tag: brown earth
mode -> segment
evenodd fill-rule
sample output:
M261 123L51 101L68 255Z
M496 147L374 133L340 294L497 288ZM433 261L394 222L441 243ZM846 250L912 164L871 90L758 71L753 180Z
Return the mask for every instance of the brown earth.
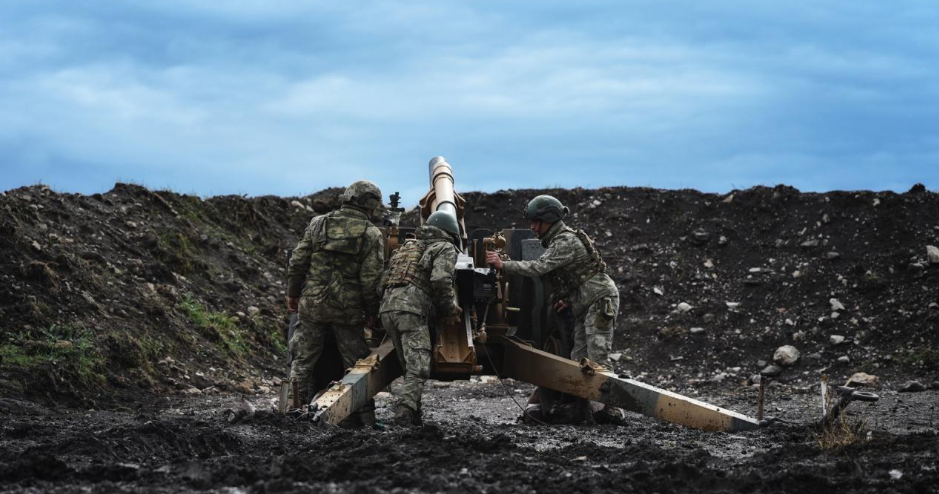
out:
M939 245L939 195L919 186L906 193L874 192L801 193L789 187L755 188L723 195L635 188L467 193L469 229L523 227L519 211L534 194L548 191L572 207L571 223L594 236L620 287L623 304L614 347L618 370L650 383L753 415L755 398L748 381L783 343L796 346L803 356L770 390L774 414L795 422L813 422L818 377L827 373L837 382L860 370L880 377L881 402L871 407L854 404L852 420L867 419L866 432L845 448L824 448L805 426L781 426L746 434L706 434L632 415L626 426L534 426L515 424L517 409L501 386L465 383L431 388L428 425L421 429L364 431L322 430L268 413L272 387L283 372L283 279L286 254L312 216L337 207L338 188L299 198L225 196L207 199L119 184L109 193L88 196L58 193L40 185L0 194L0 491L110 490L157 491L245 489L259 492L313 488L336 491L711 491L715 492L854 491L937 492L936 391L896 394L905 381L916 380L929 387L939 379L939 264L928 263L926 245ZM226 410L237 406L244 393L259 411L242 423L228 424ZM507 393L522 402L528 385L512 384ZM831 298L845 306L835 312Z

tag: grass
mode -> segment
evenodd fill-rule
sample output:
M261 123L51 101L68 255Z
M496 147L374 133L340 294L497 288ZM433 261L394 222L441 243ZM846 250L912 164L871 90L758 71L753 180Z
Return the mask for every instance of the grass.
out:
M104 359L96 347L93 333L83 326L66 324L56 324L37 331L28 331L17 335L11 340L0 346L0 369L27 371L47 370L57 377L88 387L104 384Z
M838 450L853 444L868 441L867 435L868 429L866 422L862 419L850 420L843 414L835 420L824 424L816 434L816 440L820 448L828 450Z
M236 357L242 357L248 350L244 332L238 325L234 317L229 316L223 312L211 312L202 304L195 300L190 295L186 295L178 306L186 313L189 318L208 338L217 342L220 350Z
M196 248L187 236L179 232L166 231L159 236L159 240L162 250L166 254L158 255L158 258L178 271L182 274L187 275L193 271L193 261L198 253Z

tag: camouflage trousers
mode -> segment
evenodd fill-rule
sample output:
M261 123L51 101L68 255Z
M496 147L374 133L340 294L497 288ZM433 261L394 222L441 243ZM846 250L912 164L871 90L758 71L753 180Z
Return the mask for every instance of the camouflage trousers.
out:
M404 386L398 397L397 405L404 405L415 411L420 411L422 390L430 374L431 346L429 329L425 317L413 313L398 311L390 311L381 314L382 325L392 339L399 361L404 372Z
M611 351L614 328L619 309L619 299L618 294L614 296L601 298L589 306L581 316L577 317L575 321L571 359L577 361L585 357L612 370L612 366L609 357Z
M369 355L370 351L365 338L363 325L359 324L324 323L311 320L308 308L312 301L302 298L300 304L298 323L289 342L289 352L292 357L290 377L298 382L302 403L309 403L315 393L313 375L314 369L324 349L326 333L333 332L345 368L350 368L360 359Z

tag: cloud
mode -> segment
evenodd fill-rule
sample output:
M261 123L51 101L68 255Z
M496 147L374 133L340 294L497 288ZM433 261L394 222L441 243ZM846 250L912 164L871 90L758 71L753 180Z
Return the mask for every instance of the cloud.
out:
M939 8L847 4L740 4L722 1L668 5L647 1L601 1L506 4L502 2L236 2L212 3L130 1L117 4L58 3L36 0L0 7L9 29L0 31L0 155L2 190L41 180L67 190L102 191L119 178L203 193L294 194L371 177L389 190L420 191L425 187L427 159L443 153L457 169L459 186L487 190L522 187L627 184L726 190L733 187L786 182L805 189L907 187L917 180L939 188L935 115L939 109L939 36L935 31Z

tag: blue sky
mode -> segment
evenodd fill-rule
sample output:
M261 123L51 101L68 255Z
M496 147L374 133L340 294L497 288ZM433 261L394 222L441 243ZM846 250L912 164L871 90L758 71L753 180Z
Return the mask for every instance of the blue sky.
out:
M460 190L621 185L698 189L719 192L756 185L790 184L802 190L865 189L905 191L917 181L939 189L939 6L933 1L889 2L615 1L388 1L294 2L282 1L0 1L0 190L42 182L66 192L101 192L118 180L200 194L297 195L367 177L413 204L426 188L428 159L442 154L454 165Z

